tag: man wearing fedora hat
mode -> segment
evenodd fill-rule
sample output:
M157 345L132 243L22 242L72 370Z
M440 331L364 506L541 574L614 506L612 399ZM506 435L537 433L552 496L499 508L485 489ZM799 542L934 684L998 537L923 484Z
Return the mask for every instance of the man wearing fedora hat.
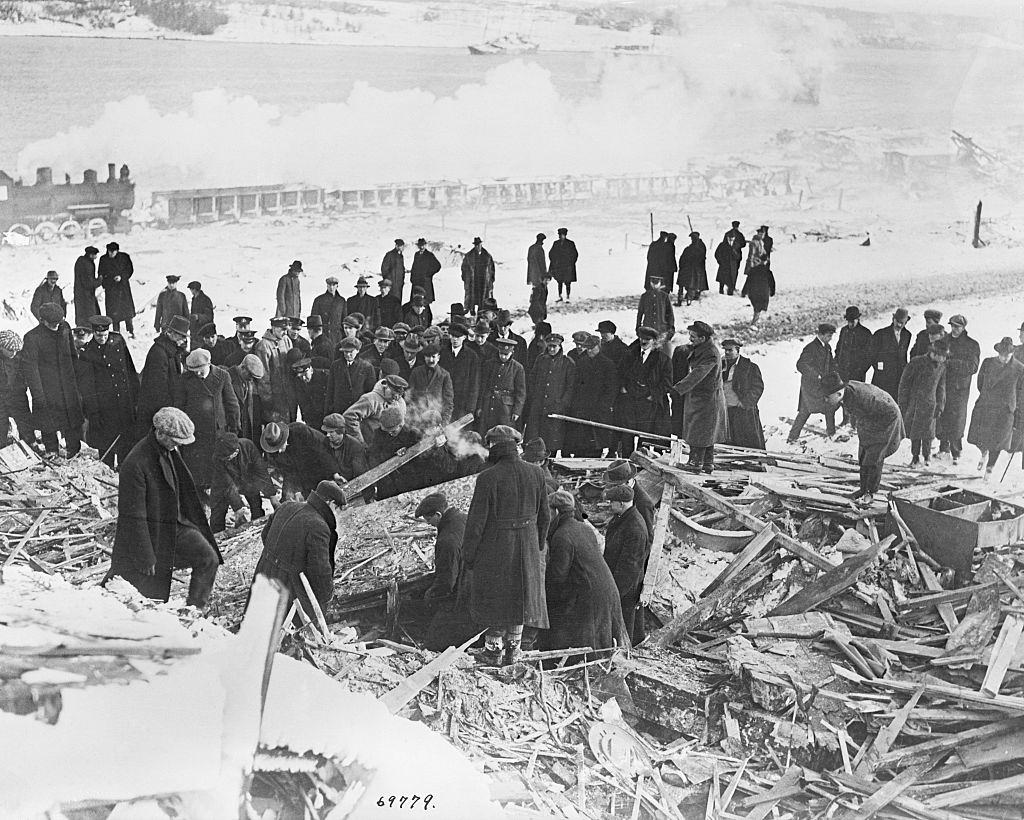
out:
M496 341L497 358L482 360L480 368L480 384L476 414L480 430L486 431L497 425L513 426L518 424L524 408L527 394L527 387L525 371L522 365L513 358L515 343L510 339L500 339Z
M105 462L112 468L124 460L134 443L131 432L135 422L135 412L139 388L139 379L133 359L125 341L121 335L110 331L111 321L108 316L95 315L88 320L93 332L93 338L79 354L79 386L83 401L83 409L89 424L88 432L90 444L96 448Z
M1014 347L1012 338L1007 336L993 346L997 356L986 358L982 363L978 372L977 384L979 396L974 408L968 433L968 442L975 445L981 452L978 470L984 469L986 480L990 478L1001 451L1010 449L1014 430L1024 428L1024 364L1014 358Z
M73 294L75 309L75 320L78 325L86 324L91 316L101 314L95 290L100 286L101 281L96 272L96 262L99 252L97 248L90 245L84 249L83 254L75 260L74 271Z
M478 355L465 343L469 332L462 323L453 323L449 330L449 337L441 345L440 365L448 372L452 380L453 396L453 418L457 419L468 413L476 413L480 386L480 361Z
M682 436L689 446L690 452L687 468L693 471L712 472L714 464L714 445L727 439L728 427L724 389L721 375L722 355L713 340L714 329L705 322L697 321L688 327L690 346L687 376L672 386L673 392L685 398L682 425Z
M397 237L394 241L394 247L383 256L380 270L382 279L387 279L391 282L394 294L401 301L404 289L406 271L404 257L404 240Z
M652 276L646 289L639 299L637 310L636 328L637 334L642 327L652 327L657 333L660 341L663 345L670 346L675 332L675 318L670 295L664 288L663 278L656 276ZM664 351L668 356L671 352L670 348Z
M264 425L260 437L260 448L267 454L270 465L279 472L283 480L283 497L289 501L310 494L321 480L332 480L338 469L330 452L326 435L303 422L271 422Z
M824 413L826 425L826 434L830 437L835 434L834 410L828 410L821 404L824 397L821 386L828 375L836 370L834 359L830 343L836 329L831 323L822 323L817 326L814 338L803 348L796 364L796 369L801 375L801 380L797 414L787 437L788 443L796 443L804 426L812 413Z
M410 282L412 287L419 287L423 290L425 302L429 305L436 300L433 282L433 278L441 269L441 265L435 254L428 248L426 238L419 238L416 243L417 247L413 260L410 272Z
M619 367L619 393L615 406L615 415L618 426L658 435L669 435L669 393L672 383L672 363L658 346L659 333L655 328L643 326L638 329L638 345L629 348ZM619 453L624 456L630 455L636 447L635 438L632 434L623 433L619 443Z
M859 306L847 306L844 316L845 323L839 330L839 336L835 347L834 358L836 368L841 377L846 381L854 380L862 382L866 380L866 375L873 362L873 345L872 332L860 323L861 313ZM843 425L851 419L844 408Z
M905 328L910 315L906 309L901 307L894 311L891 324L873 332L873 369L872 384L884 390L896 400L900 378L907 362L911 341L911 333Z
M130 283L134 270L131 258L127 253L120 252L118 242L111 242L106 245L106 253L100 258L98 266L98 275L105 293L105 313L112 319L114 332L120 332L120 323L124 321L127 332L134 339L134 328L133 321L136 311Z
M979 343L966 332L967 319L961 314L956 314L949 319L949 333L946 339L949 344L949 352L946 362L946 398L945 405L936 425L936 434L940 441L939 458L949 455L953 464L957 464L962 451L962 440L967 423L971 383L981 361L981 351Z
M287 272L280 277L277 288L276 301L276 316L302 316L301 299L301 284L299 278L303 271L302 261L294 260L290 265Z
M187 287L191 295L191 299L189 307L190 329L190 343L193 348L198 347L200 343L200 330L215 321L214 306L211 299L202 289L202 284L197 279L189 282Z
M32 399L33 426L41 432L43 444L48 452L56 455L58 451L58 432L64 437L67 457L71 457L80 452L83 420L82 403L76 379L75 366L77 358L69 325L64 319L64 310L58 303L46 302L38 310L40 323L25 334L21 354L22 372Z
M188 319L183 316L173 318L154 341L148 352L141 373L138 404L136 415L136 430L133 443L146 435L151 426L154 413L162 407L173 407L185 361L188 327Z
M678 276L678 292L675 306L680 306L684 297L687 305L699 300L702 292L709 290L706 267L707 248L698 231L691 231L689 235L691 241L689 245L683 249L679 259Z
M492 256L482 245L482 239L474 236L473 243L473 248L465 254L461 267L462 280L464 284L464 306L468 314L475 314L480 306L491 294L493 290L494 274L494 262Z
M569 229L562 227L557 230L558 238L552 244L548 254L549 260L548 276L556 281L558 290L558 301L562 301L562 292L564 286L566 302L570 300L572 284L577 281L577 271L578 251L574 242L566 237Z
M380 323L379 304L377 298L368 294L369 284L365 277L359 276L355 282L356 291L355 295L348 297L346 304L347 318L351 318L353 314L359 314L363 319L361 326L373 332Z

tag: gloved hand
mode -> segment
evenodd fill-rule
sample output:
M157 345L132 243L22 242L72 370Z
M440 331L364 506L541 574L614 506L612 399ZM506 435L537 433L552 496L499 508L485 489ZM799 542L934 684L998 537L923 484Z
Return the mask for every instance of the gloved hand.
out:
M239 527L252 521L251 512L248 507L244 506L235 512L235 526Z

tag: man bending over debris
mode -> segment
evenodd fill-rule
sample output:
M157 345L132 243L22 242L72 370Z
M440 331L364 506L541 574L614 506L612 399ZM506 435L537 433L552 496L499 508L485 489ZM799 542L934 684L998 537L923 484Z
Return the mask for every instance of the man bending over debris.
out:
M235 513L235 526L260 518L264 515L262 497L270 498L276 506L282 496L271 480L258 448L253 442L230 432L221 432L218 436L213 455L213 463L210 522L212 531L216 533L224 530L227 509L229 504Z
M186 604L202 608L207 604L218 567L223 561L206 518L197 488L177 448L195 441L193 423L184 412L172 407L163 407L153 415L151 433L135 445L122 464L119 473L118 517L111 567L105 580L120 575L147 597L165 601L169 598L173 568L192 568Z
M300 575L304 574L321 609L325 608L334 595L333 577L337 539L337 518L346 503L342 489L333 481L325 480L320 482L305 502L284 502L265 525L261 535L264 546L253 576L260 574L278 580L286 586L292 598L297 598L305 613L313 620L315 611L305 591Z
M860 467L860 491L853 499L866 506L871 504L879 487L885 458L897 451L905 435L903 419L898 405L888 392L876 386L856 381L844 382L836 373L832 373L822 384L825 406L833 410L841 403L846 411L857 419L858 448L858 460Z

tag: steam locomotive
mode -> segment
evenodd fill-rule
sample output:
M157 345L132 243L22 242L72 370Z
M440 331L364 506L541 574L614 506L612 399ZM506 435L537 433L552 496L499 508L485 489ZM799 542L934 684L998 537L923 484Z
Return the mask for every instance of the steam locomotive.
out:
M0 170L0 234L6 234L7 241L14 241L14 235L21 235L21 242L38 241L47 242L60 238L75 239L113 232L117 227L122 211L132 209L135 199L134 182L130 180L128 167L122 164L119 173L115 174L115 164L109 163L107 181L99 182L96 170L85 170L82 183L72 183L69 175L65 175L65 184L53 184L51 167L37 168L35 185L27 186Z

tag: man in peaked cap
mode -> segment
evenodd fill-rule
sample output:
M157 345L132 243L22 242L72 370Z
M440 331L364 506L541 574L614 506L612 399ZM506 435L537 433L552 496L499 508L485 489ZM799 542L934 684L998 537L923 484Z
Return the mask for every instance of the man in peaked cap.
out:
M823 413L825 417L827 435L831 438L835 433L835 425L834 412L828 412L823 403L825 395L822 391L822 384L831 373L837 372L831 346L831 341L837 328L830 323L823 323L818 325L814 338L804 347L796 364L797 369L801 376L798 412L788 436L788 443L796 443L805 424L812 413Z
M406 271L404 257L404 240L397 237L394 241L394 247L385 254L382 260L380 271L382 279L387 279L391 281L394 294L401 302L404 289Z
M513 339L516 343L516 348L514 354L514 358L526 367L528 346L524 337L512 331L513 320L509 311L503 309L498 311L493 327L495 332L494 339L503 338Z
M171 274L166 276L166 286L158 295L155 307L154 322L154 330L158 333L170 322L171 318L178 316L189 317L187 298L177 287L180 276Z
M89 422L87 440L100 454L105 463L112 468L124 461L135 442L132 436L139 388L139 378L130 352L122 336L110 331L111 318L96 314L88 319L94 335L92 339L79 354L79 389L82 396L84 413Z
M514 360L515 341L509 339L498 339L496 343L497 357L481 359L478 400L476 414L480 430L486 431L497 425L513 425L519 423L527 395L526 375L522 364Z
M578 253L575 243L567 237L568 229L563 227L557 230L558 238L553 243L549 251L549 266L548 271L549 277L556 281L558 292L558 301L562 301L563 287L566 301L571 300L571 288L573 283L577 281L577 269Z
M247 333L251 328L252 317L241 315L232 318L235 327L234 334L219 341L212 352L212 364L219 366L231 366L237 362L228 363L228 359L235 357L242 349L243 345L242 341L243 333Z
M208 523L198 491L178 448L194 442L194 425L185 413L173 407L162 407L152 417L152 427L148 435L135 445L120 468L117 526L110 570L106 578L121 576L149 598L165 601L169 598L173 569L192 568L186 604L202 608L208 603L218 567L223 561Z

